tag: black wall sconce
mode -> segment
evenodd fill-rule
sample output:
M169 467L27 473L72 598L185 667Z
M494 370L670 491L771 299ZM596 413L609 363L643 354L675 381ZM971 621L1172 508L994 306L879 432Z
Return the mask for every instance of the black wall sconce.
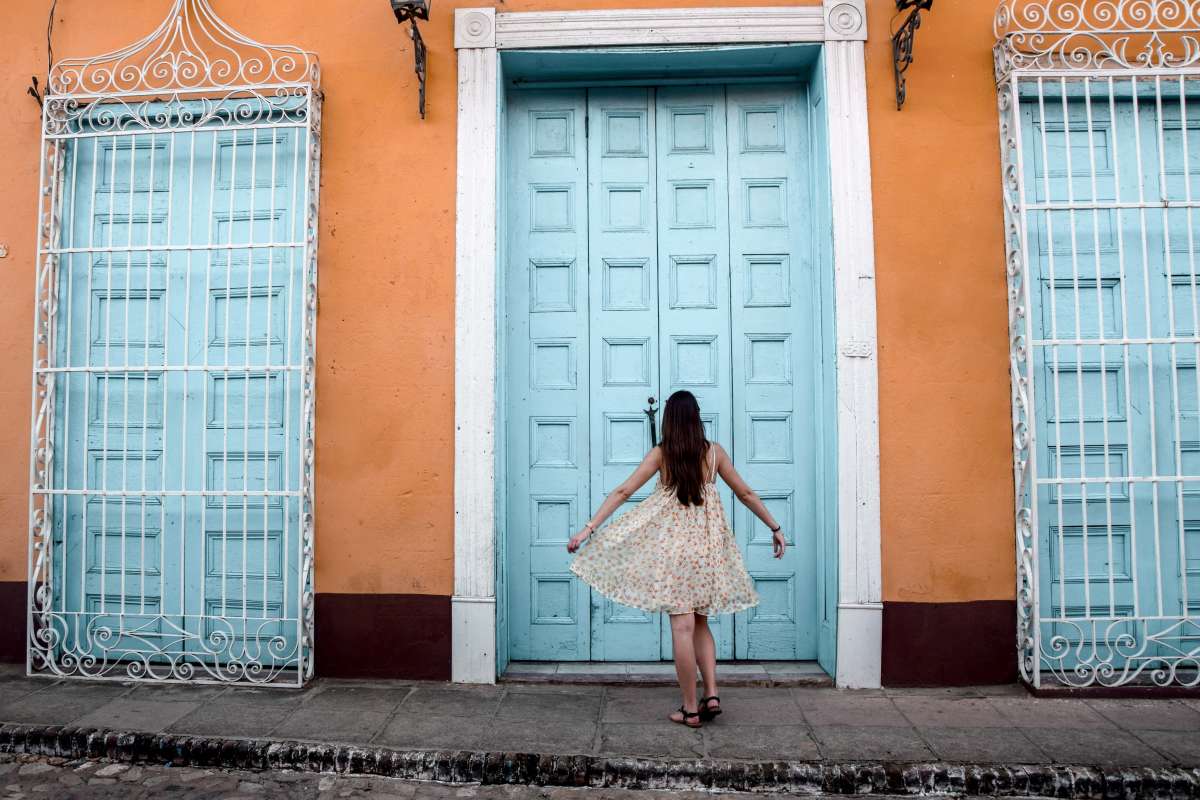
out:
M911 12L893 36L892 40L897 110L901 110L906 98L906 83L905 74L913 61L913 49L915 34L921 23L921 11L930 11L934 0L896 0L897 13L911 9Z
M426 48L417 25L417 19L428 21L429 17L431 0L390 0L391 7L398 23L410 22L410 32L414 47L415 70L419 83L419 110L421 118L425 119L426 67Z

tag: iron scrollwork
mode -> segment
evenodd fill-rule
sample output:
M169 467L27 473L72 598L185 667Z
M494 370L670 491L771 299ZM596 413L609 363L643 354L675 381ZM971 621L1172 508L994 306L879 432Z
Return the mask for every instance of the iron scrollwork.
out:
M418 79L419 89L419 111L421 118L425 119L426 76L427 68L426 47L417 24L417 20L429 20L429 0L391 0L391 7L399 24L407 22L411 25L409 33L413 41L414 53L414 69Z
M915 34L921 23L921 11L930 11L934 0L896 0L898 13L911 9L911 12L892 37L892 43L897 111L902 108L907 96L906 79L905 74L913 61L913 49Z

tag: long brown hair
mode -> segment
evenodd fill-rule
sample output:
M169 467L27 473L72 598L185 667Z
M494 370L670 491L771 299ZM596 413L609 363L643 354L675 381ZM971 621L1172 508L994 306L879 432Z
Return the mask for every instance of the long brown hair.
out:
M691 392L681 390L674 393L668 398L663 410L661 447L663 455L664 483L675 491L677 497L684 506L703 505L704 462L710 445L706 438L697 400Z

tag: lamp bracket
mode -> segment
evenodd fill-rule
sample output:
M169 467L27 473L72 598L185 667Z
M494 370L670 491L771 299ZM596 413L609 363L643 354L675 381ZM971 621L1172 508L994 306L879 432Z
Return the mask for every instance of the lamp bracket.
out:
M398 23L402 24L406 22L410 24L409 34L413 42L414 56L414 70L417 76L419 85L419 111L421 118L425 119L426 97L427 50L417 24L417 20L429 20L429 0L391 0L391 6Z
M897 13L911 10L910 13L893 35L892 42L897 111L902 108L907 96L906 78L905 74L913 61L913 49L916 31L921 25L921 11L931 11L933 0L896 0Z

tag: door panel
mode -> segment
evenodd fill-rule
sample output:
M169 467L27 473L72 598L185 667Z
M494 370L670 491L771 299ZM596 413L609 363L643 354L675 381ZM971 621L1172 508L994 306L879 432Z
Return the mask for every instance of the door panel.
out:
M661 88L656 91L659 201L657 217L659 264L659 337L661 398L665 401L676 390L686 389L696 395L709 437L733 453L730 323L729 248L726 133L723 86ZM720 659L733 657L733 619L728 614L710 620ZM672 658L669 618L663 614L662 658ZM732 493L720 482L722 499L729 509Z
M803 210L809 208L807 122L800 92L759 87L729 86L726 121L729 132L729 228L732 301L734 448L731 453L740 473L760 495L789 536L789 547L782 561L773 558L771 531L742 505L732 509L735 533L760 597L760 605L737 615L737 657L756 659L814 659L816 655L816 553L814 461L819 450L813 423L817 347L807 322L816 313L810 272L812 248Z
M814 365L812 278L804 211L810 202L802 93L794 87L714 87L618 88L544 92L512 91L508 105L508 212L505 338L507 470L506 560L511 658L519 660L658 660L672 657L667 616L624 607L592 592L569 573L564 541L633 469L652 444L648 399L660 405L671 392L686 388L698 396L709 437L723 445L788 530L794 546L782 563L771 559L770 534L721 486L722 499L765 604L757 611L711 620L720 658L812 659L816 653L814 437L812 374ZM628 504L639 502L654 488L651 481Z
M588 276L585 92L515 93L509 107L509 162L512 167L509 236L506 327L508 392L507 403L508 559L512 659L586 660L590 657L589 588L570 573L566 542L590 513L589 361L587 327L591 295Z
M588 92L589 139L588 144L590 259L589 280L593 298L599 298L591 314L591 352L594 380L591 393L592 452L589 514L640 463L651 444L649 417L644 412L650 396L658 397L658 311L660 303L658 254L656 250L656 120L652 89L596 89ZM659 616L624 606L592 591L592 644L594 660L657 660L660 647ZM651 482L631 499L630 506L644 497L654 488Z

